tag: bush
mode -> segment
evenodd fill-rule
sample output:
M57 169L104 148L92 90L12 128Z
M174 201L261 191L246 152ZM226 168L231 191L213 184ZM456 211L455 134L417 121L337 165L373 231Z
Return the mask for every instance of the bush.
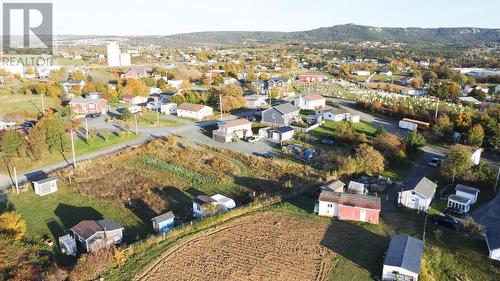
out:
M426 144L426 140L423 134L419 133L418 131L414 130L406 137L405 137L404 141L409 149L412 151L415 151Z
M13 236L17 240L21 240L24 236L26 232L26 224L24 220L22 220L20 215L14 211L9 212L5 212L0 215L0 232L2 232Z

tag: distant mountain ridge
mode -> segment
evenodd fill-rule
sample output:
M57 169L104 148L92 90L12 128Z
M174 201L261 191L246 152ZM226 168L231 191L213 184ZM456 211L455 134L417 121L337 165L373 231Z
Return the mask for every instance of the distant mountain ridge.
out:
M374 41L408 43L449 44L456 44L467 45L494 42L500 43L500 28L496 29L463 27L451 28L391 28L366 26L351 24L345 24L315 29L306 31L288 32L269 32L247 31L221 31L197 32L171 35L163 37L173 45L206 45L229 44L256 43L276 43L295 42L318 41Z

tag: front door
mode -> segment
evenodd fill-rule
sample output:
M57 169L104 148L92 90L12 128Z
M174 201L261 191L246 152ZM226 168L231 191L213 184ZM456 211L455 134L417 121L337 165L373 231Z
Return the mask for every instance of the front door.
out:
M362 222L366 221L366 210L362 210L364 209L360 210L360 221L364 221Z

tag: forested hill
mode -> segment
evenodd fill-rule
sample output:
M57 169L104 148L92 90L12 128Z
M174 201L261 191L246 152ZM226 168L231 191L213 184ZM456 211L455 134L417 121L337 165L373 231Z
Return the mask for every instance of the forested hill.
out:
M496 42L500 43L500 29L469 28L386 28L365 26L350 24L346 24L306 31L290 32L260 32L238 31L225 31L203 32L188 33L165 36L164 38L173 45L205 45L228 44L257 43L280 43L313 41L374 41L408 43L449 44L480 44L490 42Z

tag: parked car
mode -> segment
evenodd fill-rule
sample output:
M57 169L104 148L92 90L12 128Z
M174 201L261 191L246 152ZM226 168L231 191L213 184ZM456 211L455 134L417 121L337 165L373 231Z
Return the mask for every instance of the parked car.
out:
M465 212L461 210L454 208L449 207L445 209L443 213L444 214L451 217L462 219L465 219L470 216Z
M323 139L320 141L324 144L328 144L329 145L334 143L334 141L329 139Z
M253 154L256 156L257 156L269 159L273 159L277 156L274 154L269 152L263 153L254 152Z
M436 226L440 226L443 227L457 231L459 231L463 230L463 226L461 222L457 219L453 217L446 216L442 216L434 214L431 218L432 223Z
M254 136L247 138L247 142L251 143L255 143L261 140L262 138L262 136Z
M101 114L97 113L90 113L92 114L88 114L84 117L89 118L97 118L101 116Z
M440 166L442 162L442 159L437 157L435 157L431 159L428 163L428 165L432 167L436 167L436 168Z

